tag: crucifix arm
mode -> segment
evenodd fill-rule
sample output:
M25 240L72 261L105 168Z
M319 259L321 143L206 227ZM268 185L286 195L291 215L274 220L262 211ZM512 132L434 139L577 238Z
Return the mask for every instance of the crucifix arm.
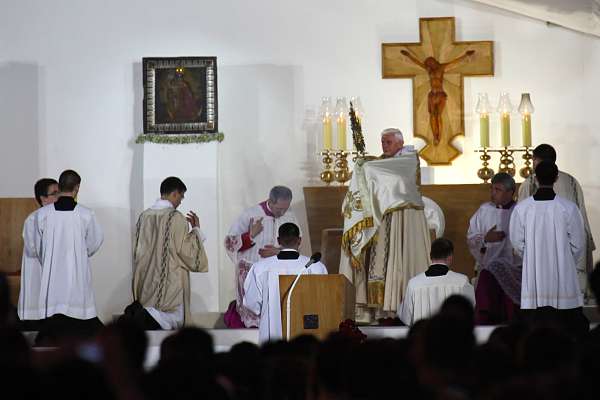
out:
M468 50L462 55L453 60L443 64L445 68L449 68L454 66L460 63L465 59L468 57L472 56L475 52L475 50Z
M407 50L403 49L402 51L401 49L401 54L402 54L408 58L415 64L420 67L424 69L426 69L425 65L415 56L410 52Z

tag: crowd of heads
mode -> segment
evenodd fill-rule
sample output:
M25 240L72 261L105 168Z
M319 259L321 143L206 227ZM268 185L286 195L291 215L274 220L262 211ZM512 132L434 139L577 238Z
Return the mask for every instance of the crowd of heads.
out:
M578 338L558 321L547 320L536 324L518 318L509 325L497 327L485 342L476 340L472 304L463 297L455 295L448 298L437 314L412 326L405 338L365 339L342 330L321 341L311 336L300 336L289 342L271 342L260 347L247 342L239 343L224 352L216 352L212 337L207 331L197 328L184 328L165 338L160 345L160 358L154 366L143 364L149 341L146 333L136 325L124 320L106 326L92 339L66 342L56 349L32 349L21 333L6 320L7 289L4 280L0 278L2 322L0 329L0 376L18 390L22 399L55 396L68 399L204 399L374 399L397 398L420 399L589 399L597 397L598 360L600 356L600 331L594 330ZM600 265L589 278L593 291L600 294Z

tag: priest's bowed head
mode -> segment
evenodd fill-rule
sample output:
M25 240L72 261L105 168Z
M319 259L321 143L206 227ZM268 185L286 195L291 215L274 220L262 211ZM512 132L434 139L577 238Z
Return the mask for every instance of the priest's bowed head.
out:
M285 214L289 208L292 200L292 193L290 189L284 186L276 186L271 189L267 203L268 207L275 218L279 218Z

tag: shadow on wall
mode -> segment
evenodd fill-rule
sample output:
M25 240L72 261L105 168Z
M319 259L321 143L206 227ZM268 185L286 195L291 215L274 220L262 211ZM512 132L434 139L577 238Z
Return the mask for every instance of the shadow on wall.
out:
M132 301L132 254L131 243L136 225L138 215L143 211L143 156L144 146L135 143L136 136L143 132L142 119L143 86L142 81L142 64L138 62L132 65L133 73L133 81L134 103L132 108L133 118L133 125L131 129L131 137L128 143L128 147L133 154L129 188L130 208L124 209L102 208L95 210L104 230L105 241L101 249L92 259L92 263L97 310L102 320L106 323L111 322L113 317L122 313L123 309ZM129 229L130 231L126 242L115 242L112 238L120 238ZM117 264L113 264L113 260L118 260Z
M310 164L313 159L314 138L307 146L307 134L315 136L315 120L316 108L305 110L304 87L304 76L301 67L266 65L219 66L219 125L226 138L219 146L219 188L223 201L220 207L220 231L226 236L230 226L243 210L266 199L272 186L279 184L289 186L294 194L292 208L299 220L302 231L306 233L303 242L309 244L302 188L309 182L308 176L316 171ZM220 244L219 249L222 262L220 278L220 309L225 309L234 296L234 267ZM303 249L305 254L310 251L309 246Z
M115 208L106 207L93 209L101 224L104 234L104 242L101 248L91 259L93 282L97 310L100 318L105 322L110 322L113 316L121 313L130 302L132 298L131 283L132 279L131 266L131 245L130 241L125 242L117 239L122 237L122 233L128 229L127 219L129 210L125 208Z
M33 185L40 175L40 156L39 109L40 99L39 76L40 68L37 64L11 63L0 64L0 117L1 124L0 167L3 178L0 187L0 196L7 197L33 197Z
M135 229L138 215L143 211L144 207L143 172L143 165L144 146L135 143L137 136L143 132L143 94L142 65L141 61L133 64L133 83L134 103L132 111L133 115L132 137L128 144L133 153L133 157L132 168L130 176L130 184L129 188L130 192L130 226Z

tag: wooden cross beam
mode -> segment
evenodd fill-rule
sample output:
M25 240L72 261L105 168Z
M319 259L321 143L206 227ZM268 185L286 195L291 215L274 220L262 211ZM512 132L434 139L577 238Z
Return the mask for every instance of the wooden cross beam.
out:
M463 80L465 76L494 76L493 41L473 41L455 42L455 17L442 18L420 18L420 43L382 43L382 62L383 78L413 78L413 128L414 136L422 138L427 144L420 152L421 157L431 165L449 165L461 152L450 143L454 137L464 134Z

